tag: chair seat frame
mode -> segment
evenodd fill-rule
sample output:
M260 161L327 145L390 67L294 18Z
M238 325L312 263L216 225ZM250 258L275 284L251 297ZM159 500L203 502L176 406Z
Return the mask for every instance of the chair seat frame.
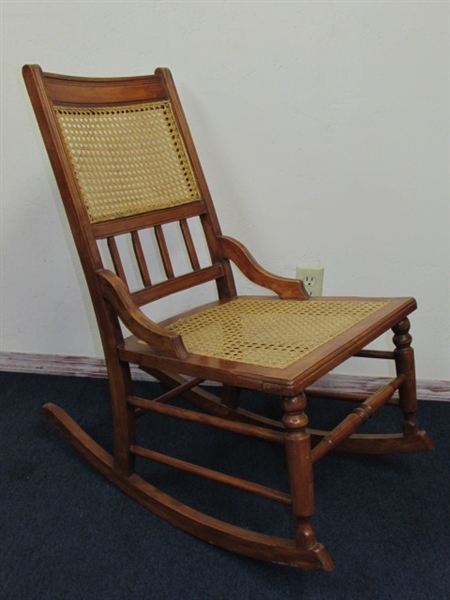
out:
M313 464L331 451L376 454L417 452L434 448L429 436L418 427L414 360L408 316L417 308L414 298L309 298L301 281L276 276L263 269L240 242L222 235L208 189L169 69L157 69L152 76L108 79L80 78L44 73L38 65L27 65L22 72L60 191L94 305L108 370L113 420L114 454L110 454L84 431L60 406L45 404L43 412L90 463L128 495L159 516L195 536L223 548L258 559L310 569L331 570L334 566L328 550L317 540L312 521L314 510ZM165 110L168 101L173 109L177 153L183 145L198 193L193 199L174 206L112 218L100 218L88 210L80 176L76 171L64 134L64 123L58 120L57 111L109 111L122 106L123 112L150 101ZM224 307L237 298L231 263L254 283L272 293L270 301L308 303L312 306L329 306L337 302L379 302L380 307L285 366L262 365L192 351L183 336L176 332L177 322L216 307ZM136 418L154 413L284 445L290 490L285 492L181 460L139 445L136 436ZM296 522L292 538L286 539L240 527L199 512L161 491L136 473L136 456L212 480L290 506ZM311 386L346 360L356 357L394 361L396 375L373 394L332 392ZM156 324L140 307L176 292L210 281L215 282L219 300ZM308 428L307 396L320 396L355 402L357 407L330 432ZM280 422L239 407L239 391L244 388L280 397L284 416ZM179 222L193 271L175 277L163 231L165 224ZM358 429L380 409L389 404L398 406L403 414L403 430L395 434L357 434ZM144 286L136 291L130 290L115 239L130 232ZM147 228L154 228L167 279L152 284L139 236ZM168 387L168 391L154 400L136 396L129 366L133 364ZM201 267L189 230L188 219L199 217L206 237L211 260L208 267ZM365 347L391 329L393 333L393 351L369 350ZM115 270L107 269L97 247L100 240L107 240ZM207 381L221 383L221 396L210 393L201 384ZM180 396L193 405L194 411L172 405L170 401ZM132 334L124 338L123 325Z

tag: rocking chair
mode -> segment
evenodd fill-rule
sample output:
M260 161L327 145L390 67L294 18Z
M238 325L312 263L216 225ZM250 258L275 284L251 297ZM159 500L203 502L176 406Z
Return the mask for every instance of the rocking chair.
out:
M312 521L314 510L313 464L331 451L378 454L415 452L433 449L429 436L418 428L414 362L408 316L417 307L414 298L309 297L301 280L281 278L264 270L240 242L222 234L199 160L169 69L159 68L150 76L105 79L73 77L44 73L38 65L26 65L22 72L60 191L93 302L106 359L112 407L114 452L113 456L89 436L65 411L53 404L45 404L43 412L91 464L126 493L159 516L202 540L250 557L312 569L332 570L334 564L326 548L317 541ZM135 423L137 418L150 412L224 430L284 445L290 490L282 491L164 454L138 444ZM135 471L137 456L289 505L296 520L291 539L246 529L191 508L154 486ZM354 401L357 405L333 431L309 430L306 409L310 386L353 356L394 361L397 375L372 394L336 393L336 398ZM156 323L140 307L170 296L209 283L217 289L217 301L186 311L184 306L164 322ZM403 431L395 434L354 433L385 404L397 404L403 414ZM280 422L240 407L239 392L242 388L280 397L284 416ZM135 395L130 369L134 364L170 390L153 400ZM230 262L252 282L269 290L266 296L238 296ZM370 350L365 347L392 328L393 351ZM191 404L192 410L169 403L178 396ZM217 396L200 384L215 381ZM182 248L174 249L174 239L178 237ZM186 260L183 269L179 265L181 256ZM321 394L316 385L310 393Z

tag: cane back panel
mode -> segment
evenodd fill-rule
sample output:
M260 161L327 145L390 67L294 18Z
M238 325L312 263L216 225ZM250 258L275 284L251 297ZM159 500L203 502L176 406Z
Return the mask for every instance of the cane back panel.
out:
M91 108L55 107L55 111L76 176L91 222L96 223L173 207L199 200L200 196L184 144L177 127L170 101L161 101L130 106Z

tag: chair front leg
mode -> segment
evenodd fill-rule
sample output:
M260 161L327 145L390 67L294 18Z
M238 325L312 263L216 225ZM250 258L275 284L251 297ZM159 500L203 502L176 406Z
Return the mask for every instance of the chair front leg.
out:
M282 402L284 411L283 423L286 428L285 441L286 454L292 501L292 509L297 521L296 533L295 538L298 549L311 550L317 543L314 529L311 522L314 511L314 494L310 436L306 429L308 419L304 411L306 407L306 398L303 393L294 397L285 397Z
M417 405L416 384L415 369L414 352L411 346L412 338L409 333L410 325L409 319L405 318L393 328L394 335L393 340L396 347L394 351L397 374L405 377L404 383L400 386L399 391L400 406L404 414L403 432L405 436L415 435L418 431L419 427L416 417Z

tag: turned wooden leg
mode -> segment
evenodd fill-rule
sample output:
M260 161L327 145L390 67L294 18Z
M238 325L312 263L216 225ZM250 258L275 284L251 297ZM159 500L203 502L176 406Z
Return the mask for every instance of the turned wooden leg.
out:
M418 431L418 423L416 417L417 406L416 385L414 357L414 352L411 346L412 338L409 333L410 325L409 319L405 318L393 328L394 335L393 340L396 347L394 351L397 374L405 376L405 380L399 389L400 406L404 414L403 432L405 436L410 435L415 435Z
M311 521L314 511L314 496L310 436L306 429L308 419L304 411L306 404L306 398L304 394L293 397L283 398L283 406L285 413L283 419L283 423L286 428L285 441L288 471L290 483L292 502L292 510L297 519L296 538L297 547L307 551L316 545L316 537Z

